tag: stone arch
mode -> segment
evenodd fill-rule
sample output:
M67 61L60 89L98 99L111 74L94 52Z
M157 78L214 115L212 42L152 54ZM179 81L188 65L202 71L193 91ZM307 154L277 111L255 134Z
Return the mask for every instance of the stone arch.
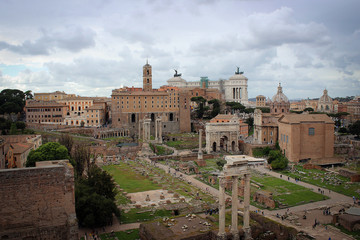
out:
M235 141L232 141L231 146L231 151L235 151Z
M220 140L220 145L219 143L220 147L220 150L228 151L228 140L229 140L227 136L226 137L225 135L221 137Z
M169 116L169 121L173 121L174 117L173 119L173 113L170 113Z
M151 121L154 122L155 120L155 114L153 113L151 113Z
M217 146L216 142L213 142L212 147L212 149L215 153L216 151L216 144Z

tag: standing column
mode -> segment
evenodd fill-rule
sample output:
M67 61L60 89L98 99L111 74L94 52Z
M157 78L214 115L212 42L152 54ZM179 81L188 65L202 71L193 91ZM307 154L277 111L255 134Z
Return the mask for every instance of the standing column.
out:
M232 214L231 231L234 240L239 240L238 221L238 176L233 176L232 179Z
M202 144L202 131L204 130L200 129L199 130L199 147L198 156L198 160L203 160Z
M159 124L158 129L159 127L159 143L162 143L162 123L161 119L159 119L159 123L157 124Z
M158 119L155 119L155 141L158 142Z
M147 135L148 139L149 140L150 140L151 134L151 129L150 120L148 123L148 137Z
M143 140L146 141L146 124L144 119L142 126L143 124Z
M225 183L226 179L225 176L219 176L219 226L218 239L225 239L226 235L225 230Z
M251 231L249 223L250 217L250 174L248 173L246 174L244 174L245 181L244 192L244 208L243 227L245 235L245 240L249 239L253 239L251 237Z

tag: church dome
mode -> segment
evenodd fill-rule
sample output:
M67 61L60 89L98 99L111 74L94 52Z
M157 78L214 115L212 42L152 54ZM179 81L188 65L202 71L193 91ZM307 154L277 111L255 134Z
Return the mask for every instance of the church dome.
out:
M277 95L276 93L272 98L272 102L289 102L288 98L286 96L282 91L282 88L280 83L279 83Z
M320 97L319 102L320 103L332 103L332 99L329 95L328 97L328 92L326 89L323 91L323 95Z

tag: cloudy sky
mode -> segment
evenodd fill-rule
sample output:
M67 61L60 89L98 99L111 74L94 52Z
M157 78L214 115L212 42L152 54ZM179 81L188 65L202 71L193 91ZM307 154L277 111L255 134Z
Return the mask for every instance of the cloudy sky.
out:
M227 79L233 75L238 65L248 79L249 98L260 94L270 97L276 93L278 83L281 82L284 92L290 99L320 97L324 89L328 89L330 97L360 95L360 0L319 0L315 1L293 0L129 0L64 0L60 1L38 0L0 0L0 88L14 88L36 92L50 92L58 90L85 96L105 96L110 97L112 89L124 86L142 87L142 67L148 59L153 68L153 88L165 85L167 80L173 76L175 68L182 73L183 78L189 81L199 80L201 76L208 76L210 80Z

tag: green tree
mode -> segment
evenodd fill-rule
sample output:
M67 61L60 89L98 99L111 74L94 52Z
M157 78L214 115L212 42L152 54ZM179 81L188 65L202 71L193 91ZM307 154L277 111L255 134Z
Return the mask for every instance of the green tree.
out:
M0 113L9 113L7 114L22 112L25 105L25 100L26 98L25 93L20 90L16 89L5 89L0 92Z
M69 159L69 156L68 151L65 146L62 145L56 142L48 142L48 143L41 145L38 149L30 151L28 158L27 157L26 167L33 167L35 166L35 162L41 161L56 160Z
M262 113L270 113L270 108L266 107L257 107L257 109L260 109Z
M67 148L69 153L71 153L72 149L72 148L74 141L72 136L68 134L61 134L60 139L59 137L59 142L60 144L65 146Z
M88 186L90 186L96 193L105 197L109 199L114 200L117 193L116 189L116 185L112 179L111 175L101 169L94 164L92 164L88 172L87 180L86 181Z
M113 213L118 216L121 216L114 201L96 193L92 188L85 183L80 181L77 181L75 189L75 204L76 214L80 225L86 227L92 228L105 226L110 224L112 221Z
M249 130L253 127L254 123L254 118L252 117L248 117L250 118L246 119L245 124L246 122L249 126Z
M216 165L217 164L219 169L222 170L223 166L227 163L227 161L223 159L219 159L221 160L216 161Z
M89 146L88 146L85 144L79 144L74 147L74 151L72 152L72 156L75 162L75 169L77 176L78 177L82 177L85 169L89 170L90 164L90 155L91 155Z
M359 139L360 135L360 120L357 121L349 126L349 131L350 133L356 135Z
M93 228L109 225L112 221L113 214L120 217L120 213L114 201L117 192L115 183L109 174L95 165L91 165L87 177L78 177L75 184L75 205L77 217L81 226Z
M12 123L11 125L9 134L12 135L16 135L17 133L17 128L15 123Z
M231 110L237 110L241 112L243 112L245 108L245 106L240 103L236 102L226 102L226 106L230 107Z
M23 132L26 127L26 126L25 122L19 121L17 121L16 124L16 128L21 130Z
M208 101L208 103L214 105L212 106L213 108L211 112L210 117L213 118L217 116L220 112L220 101L218 99L215 99Z
M303 111L306 112L314 112L314 109L310 107L305 108Z
M269 153L268 157L268 161L270 164L274 161L281 158L282 156L281 152L278 150L271 150Z
M286 168L288 165L288 159L286 157L282 156L281 158L277 159L271 163L272 170L273 169L278 170L282 170Z

